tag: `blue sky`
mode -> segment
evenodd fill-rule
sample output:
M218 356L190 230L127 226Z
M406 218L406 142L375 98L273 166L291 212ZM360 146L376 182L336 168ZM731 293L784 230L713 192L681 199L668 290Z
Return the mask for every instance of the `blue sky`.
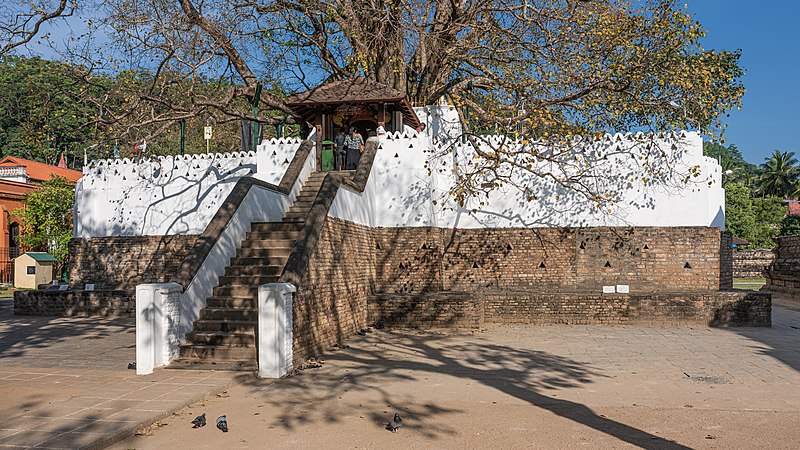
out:
M744 82L747 89L741 111L732 111L727 121L726 144L734 144L741 150L746 160L759 165L775 150L800 152L800 120L797 112L800 101L800 24L800 4L786 1L758 2L739 0L698 0L687 2L689 12L707 29L708 35L702 44L706 48L733 50L741 47L743 54L740 63L746 71Z

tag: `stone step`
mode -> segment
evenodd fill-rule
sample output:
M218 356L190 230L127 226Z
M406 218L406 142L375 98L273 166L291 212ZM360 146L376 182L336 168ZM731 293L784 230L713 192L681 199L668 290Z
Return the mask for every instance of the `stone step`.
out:
M262 276L278 276L282 274L284 267L283 265L229 265L225 270L224 277ZM222 278L219 283L222 284Z
M295 200L295 202L302 201L312 201L316 198L318 191L317 192L309 191L301 191L298 195Z
M252 249L289 249L294 248L295 240L283 239L263 239L259 240L247 240L243 241L241 249L247 248Z
M204 359L184 358L176 358L165 369L182 370L204 370L227 371L254 371L258 370L257 361L248 359L242 360L209 361Z
M218 286L213 289L213 296L218 297L228 297L245 298L243 297L257 298L258 292L258 286L250 285L228 285L224 286ZM279 277L275 276L269 283L273 283L278 281Z
M251 231L247 233L245 239L248 240L275 240L279 239L284 240L297 240L301 234L301 230L294 230L292 231Z
M277 273L269 275L224 275L219 278L219 287L233 285L252 286L257 287L262 284L273 283L279 278L281 273Z
M238 347L218 346L196 345L181 345L179 356L183 358L193 358L205 360L229 361L231 360L242 361L255 360L256 356L256 350L255 346L251 347Z
M284 220L289 221L304 221L308 216L309 211L290 211L292 212L287 212L285 216L284 215Z
M206 307L211 308L257 308L257 297L238 297L216 296L212 296L207 299Z
M220 332L192 331L186 338L194 345L224 346L233 347L253 347L256 345L255 332L248 332L240 333L232 332Z
M194 331L203 332L215 332L219 331L223 332L240 333L255 333L257 322L248 320L197 320L194 324Z
M251 232L261 232L284 231L299 231L303 228L296 223L276 222L257 222L251 224Z
M216 308L206 307L201 310L199 320L218 320L241 321L258 321L258 312L256 308Z
M247 266L251 265L258 266L279 266L283 267L287 261L291 252L291 249L286 249L286 254L278 256L274 255L263 257L249 257L237 256L231 260L230 266ZM256 249L248 249L253 251Z
M231 260L231 264L239 264L235 262L238 259L250 261L251 260L273 260L288 259L293 250L293 245L292 247L276 248L242 248L237 251L237 256ZM247 262L244 262L240 264L247 264Z

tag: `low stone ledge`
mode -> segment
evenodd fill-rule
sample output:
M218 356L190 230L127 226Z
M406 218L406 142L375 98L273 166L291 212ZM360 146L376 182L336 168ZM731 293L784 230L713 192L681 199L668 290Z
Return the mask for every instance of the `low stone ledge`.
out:
M493 323L572 324L632 324L652 326L700 326L723 327L746 326L771 326L771 294L767 292L743 291L711 291L691 293L593 294L579 293L559 293L547 294L523 292L495 292L485 294L485 321Z
M604 294L583 292L570 292L550 293L519 291L447 292L435 292L411 294L376 294L368 298L368 318L370 322L380 321L389 326L420 328L477 328L486 323L505 324L597 324L614 325L631 324L652 326L771 327L771 293L734 290L685 293Z
M14 315L84 317L94 316L105 317L133 317L135 312L135 293L119 290L80 291L36 290L14 292Z

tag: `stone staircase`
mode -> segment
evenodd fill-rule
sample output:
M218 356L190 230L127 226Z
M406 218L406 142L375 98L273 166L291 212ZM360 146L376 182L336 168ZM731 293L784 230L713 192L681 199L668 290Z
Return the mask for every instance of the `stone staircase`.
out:
M294 203L287 212L282 222L253 223L240 248L209 298L206 307L201 310L199 319L195 321L193 331L187 335L180 349L180 356L167 367L176 368L235 370L255 370L257 366L256 356L257 302L258 288L261 284L277 282L301 232L326 173L316 172L311 174Z

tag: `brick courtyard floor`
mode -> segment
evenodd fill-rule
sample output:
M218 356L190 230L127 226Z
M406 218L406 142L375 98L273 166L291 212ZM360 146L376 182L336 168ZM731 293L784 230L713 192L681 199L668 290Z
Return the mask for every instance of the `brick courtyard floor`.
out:
M24 316L14 316L11 300L0 300L0 448L99 448L122 437L132 435L134 431L185 406L189 403L220 391L231 383L233 374L222 372L159 370L149 376L136 376L135 371L127 369L128 363L135 361L134 319L64 318Z
M0 301L0 448L97 448L126 437L112 448L463 448L799 448L800 438L800 301L774 298L773 328L651 328L628 326L501 326L467 334L384 330L348 340L349 348L328 353L323 368L308 370L290 379L262 380L242 375L223 393L236 375L223 372L160 370L149 376L136 376L126 365L134 359L132 319L87 319L11 316L7 301ZM392 434L382 428L396 410L405 418L405 428ZM220 434L213 426L213 419L226 413L232 431ZM205 411L212 425L193 431L188 422ZM131 437L134 430L159 420L145 436Z
M800 305L800 301L775 298L772 328L649 328L634 326L500 326L474 333L444 333L385 330L350 339L346 349L327 353L324 366L281 381L248 379L228 390L228 396L194 404L164 422L151 436L131 437L113 448L327 448L607 448L800 448ZM193 431L188 422L203 411L212 419L226 413L231 431L222 434L210 426ZM395 410L404 418L405 427L396 434L383 429Z

